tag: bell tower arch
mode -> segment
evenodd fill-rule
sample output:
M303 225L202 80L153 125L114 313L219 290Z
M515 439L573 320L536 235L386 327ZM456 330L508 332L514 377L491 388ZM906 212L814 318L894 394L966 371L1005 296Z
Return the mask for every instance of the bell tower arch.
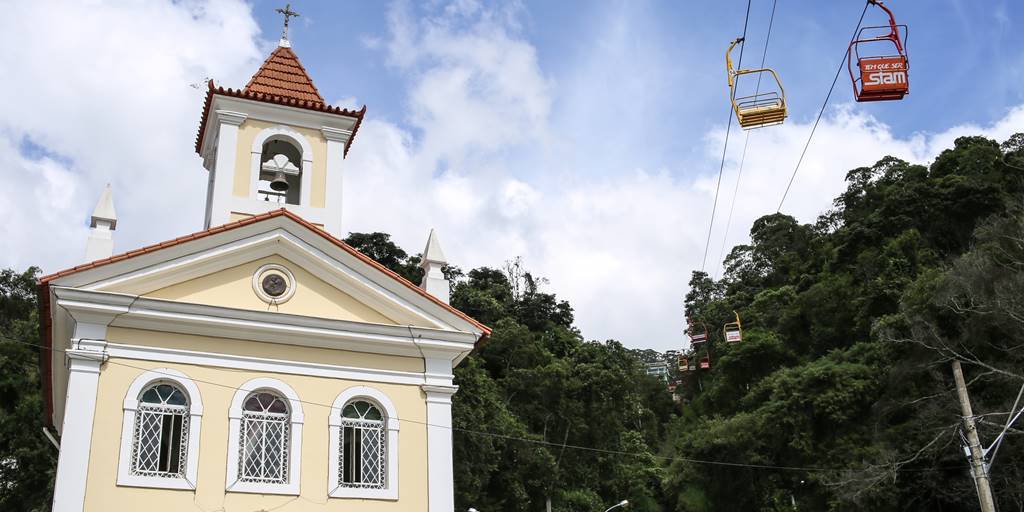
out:
M343 163L366 109L355 111L332 106L326 103L286 39L283 39L243 89L222 88L209 81L196 147L209 174L204 225L205 229L285 207L313 224L336 236L341 236Z

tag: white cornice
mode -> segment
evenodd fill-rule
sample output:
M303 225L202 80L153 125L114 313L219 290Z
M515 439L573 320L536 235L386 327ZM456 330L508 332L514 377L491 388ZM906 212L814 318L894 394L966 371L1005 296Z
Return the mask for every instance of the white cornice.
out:
M260 372L268 372L312 376L359 381L420 385L426 380L423 373L343 366L329 364L236 355L166 348L162 347L111 342L107 344L109 357L114 358L153 361L204 366L212 366ZM453 377L449 373L448 380Z
M320 129L322 134L327 140L336 142L347 143L352 135L352 130L347 130L339 129L323 126Z
M477 337L474 333L409 326L377 324L310 317L270 311L254 311L133 296L115 293L56 287L57 304L73 315L80 313L102 314L110 317L109 325L120 327L295 345L417 357L422 357L423 351L448 353L453 357L460 357L472 350Z
M237 126L241 124L247 119L248 115L244 113L225 110L216 110L217 117L220 122L223 123Z

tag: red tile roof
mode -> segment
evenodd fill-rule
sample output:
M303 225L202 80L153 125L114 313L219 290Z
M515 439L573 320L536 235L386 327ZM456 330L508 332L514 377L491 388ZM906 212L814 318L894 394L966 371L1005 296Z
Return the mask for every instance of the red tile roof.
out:
M280 216L287 217L321 236L344 251L354 256L372 267L480 329L485 337L490 334L491 329L455 308L441 301L391 270L342 241L288 210L282 208L180 237L167 241L80 265L61 271L50 274L39 279L40 285L47 285L53 280L86 270L125 260L137 256L230 230Z
M233 89L216 86L212 79L208 83L208 88L194 150L201 155L202 144L214 94L245 99L350 117L356 119L352 132L344 152L345 157L354 140L366 111L365 105L359 110L351 110L333 106L325 102L295 54L290 48L278 47L267 59L243 89Z
M266 60L243 90L243 92L261 94L321 104L326 103L295 54L290 48L279 46Z

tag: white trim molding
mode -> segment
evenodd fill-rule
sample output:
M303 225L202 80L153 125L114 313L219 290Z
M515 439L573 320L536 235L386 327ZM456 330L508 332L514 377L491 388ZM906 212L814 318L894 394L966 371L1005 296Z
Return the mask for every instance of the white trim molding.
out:
M427 451L428 503L427 512L451 512L454 508L454 483L451 400L458 387L451 385L421 385L426 396L427 418Z
M234 492L266 494L300 495L301 442L304 417L301 401L292 387L278 379L262 377L252 379L241 385L233 398L229 411L229 429L227 457L226 492ZM251 392L265 390L276 392L288 400L290 412L290 441L288 463L288 482L283 484L239 481L240 453L240 430L244 402Z
M329 435L330 443L328 483L328 496L332 498L351 498L389 500L398 500L399 435L400 423L397 410L387 395L379 390L368 386L354 386L346 389L336 398L330 411L329 422ZM345 487L340 482L339 456L342 448L341 441L342 410L348 403L360 398L379 406L384 412L386 433L386 448L385 461L387 468L384 489Z
M72 339L72 348L65 352L68 368L68 378L67 397L61 430L61 448L59 452L52 510L56 512L79 512L83 510L86 490L85 470L89 467L89 463L97 396L98 381L102 363L106 360L105 342L101 340L81 339ZM76 329L76 333L83 330L81 323Z
M197 481L199 444L203 406L199 390L195 383L182 372L167 368L159 368L144 372L135 379L129 387L125 397L123 407L124 411L118 468L117 485L139 487L173 489L195 489ZM183 478L135 475L131 474L133 440L135 436L136 417L141 393L151 385L162 382L173 383L180 387L188 396L189 409L188 442L185 458L185 474Z

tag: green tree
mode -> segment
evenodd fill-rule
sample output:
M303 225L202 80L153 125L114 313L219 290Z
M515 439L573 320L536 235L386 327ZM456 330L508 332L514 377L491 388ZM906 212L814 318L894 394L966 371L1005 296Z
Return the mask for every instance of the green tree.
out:
M31 267L22 273L7 269L0 271L0 510L46 511L50 509L52 485L56 462L56 451L43 435L43 401L39 371L40 349L34 346L39 343L36 307L35 279L39 272L37 268Z

